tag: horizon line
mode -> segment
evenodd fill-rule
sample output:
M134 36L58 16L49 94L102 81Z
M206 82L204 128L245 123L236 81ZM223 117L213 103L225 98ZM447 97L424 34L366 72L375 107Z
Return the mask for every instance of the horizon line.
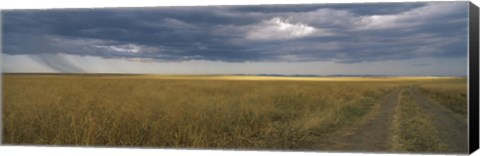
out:
M378 74L239 74L241 73L235 74L178 74L156 73L72 73L50 72L0 72L3 74L7 74L27 75L31 74L48 75L157 75L172 76L176 76L180 75L181 76L263 76L284 77L468 77L468 75L400 75Z

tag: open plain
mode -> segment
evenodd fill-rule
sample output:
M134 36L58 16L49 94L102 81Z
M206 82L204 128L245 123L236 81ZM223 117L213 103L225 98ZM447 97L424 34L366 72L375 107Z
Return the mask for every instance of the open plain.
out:
M466 78L452 77L286 77L264 76L222 76L210 75L204 76L170 75L48 74L2 74L2 118L3 126L2 143L6 144L138 147L233 149L339 151L369 151L390 152L463 153L467 152L467 87Z

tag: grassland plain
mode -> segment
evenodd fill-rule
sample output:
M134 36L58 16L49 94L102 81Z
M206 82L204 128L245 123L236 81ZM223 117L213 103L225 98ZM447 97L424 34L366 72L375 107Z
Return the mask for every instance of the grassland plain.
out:
M419 87L433 99L445 98L440 94L432 94L439 92L446 94L457 94L456 86L467 85L463 78L408 77L392 78L320 78L233 76L186 76L120 75L30 75L4 74L2 91L3 101L2 119L3 123L3 144L77 145L86 146L117 146L140 147L258 149L274 149L331 150L337 147L329 138L335 137L341 132L371 116L381 103L377 102L391 92L410 86ZM462 113L456 106L446 107L457 113ZM451 100L455 103L442 103L442 105L462 105L456 100ZM452 84L452 87L443 88L436 84Z

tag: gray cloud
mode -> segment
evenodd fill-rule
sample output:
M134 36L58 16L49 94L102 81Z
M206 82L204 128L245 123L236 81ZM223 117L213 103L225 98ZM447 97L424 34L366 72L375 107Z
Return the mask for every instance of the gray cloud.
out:
M4 52L11 55L24 54L69 54L83 56L97 56L105 58L133 59L151 61L171 61L204 60L232 62L293 62L316 61L334 61L340 63L348 63L391 60L401 60L425 57L447 58L456 57L466 57L467 35L467 2L434 2L430 3L388 3L366 4L292 5L238 6L178 7L143 8L93 9L43 10L14 10L2 12L4 27L3 37ZM67 70L82 71L65 63L53 65L42 56L50 57L54 55L42 55L38 60L60 71Z

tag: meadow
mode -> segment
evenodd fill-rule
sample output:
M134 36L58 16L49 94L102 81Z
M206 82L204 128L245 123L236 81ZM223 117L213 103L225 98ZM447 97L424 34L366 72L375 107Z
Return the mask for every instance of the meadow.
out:
M371 117L379 106L378 101L393 91L409 87L416 87L429 98L440 103L460 116L466 114L466 78L403 77L395 78L303 78L243 76L166 76L144 75L52 75L4 74L2 78L2 131L2 144L41 145L98 146L133 147L250 149L307 150L341 150L333 138L340 135L357 123ZM412 106L403 104L398 106L396 120L397 126L412 117L420 113L404 108ZM409 151L419 151L407 145L394 147ZM396 136L404 136L413 131L394 131ZM408 144L408 140L397 137L397 144ZM427 138L419 141L427 142L435 139ZM406 93L402 93L402 99L409 97ZM420 116L427 123L429 117ZM435 151L437 147L427 148Z

